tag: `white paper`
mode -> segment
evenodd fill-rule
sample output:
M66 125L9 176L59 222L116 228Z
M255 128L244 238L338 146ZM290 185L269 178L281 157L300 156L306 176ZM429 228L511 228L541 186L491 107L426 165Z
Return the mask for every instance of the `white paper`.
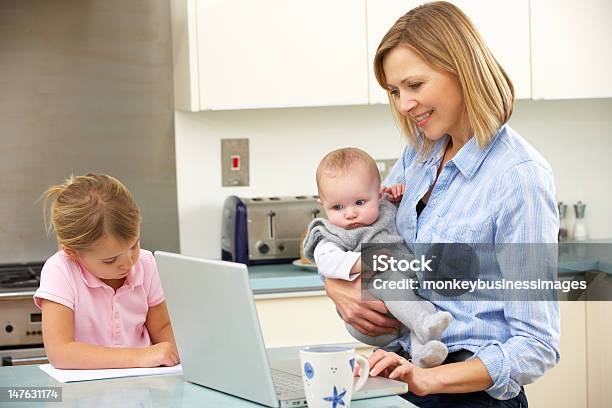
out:
M93 370L67 369L57 369L49 364L40 365L40 369L61 383L94 380L116 378L141 376L164 375L170 375L168 374L178 375L182 374L182 364L171 367L139 368L113 369L97 369Z

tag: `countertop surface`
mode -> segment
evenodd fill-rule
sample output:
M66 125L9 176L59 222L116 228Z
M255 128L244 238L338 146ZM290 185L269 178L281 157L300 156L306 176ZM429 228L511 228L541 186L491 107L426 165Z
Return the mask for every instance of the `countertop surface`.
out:
M56 381L45 373L36 365L24 366L0 367L0 387L62 387L62 402L45 403L41 402L8 402L0 401L0 406L20 408L38 406L61 407L216 407L232 408L263 407L257 404L200 386L190 383L182 376L160 376L138 377L69 383L63 384ZM400 397L399 396L371 399L353 402L351 406L355 407L388 408L399 407L412 408L416 407Z
M253 291L255 295L268 294L279 294L293 292L301 292L324 291L323 282L315 269L308 269L289 264L261 265L248 267ZM579 243L575 242L564 243L560 246L558 267L560 276L566 276L588 271L601 271L612 275L612 238L610 239L597 239Z
M286 264L263 265L251 266L248 267L251 285L254 294L262 294L291 292L324 291L323 282L315 269L307 269L288 263Z

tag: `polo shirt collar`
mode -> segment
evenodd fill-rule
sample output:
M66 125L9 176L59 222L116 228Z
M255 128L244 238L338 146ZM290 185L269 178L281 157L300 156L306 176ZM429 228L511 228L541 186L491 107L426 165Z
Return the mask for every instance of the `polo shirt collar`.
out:
M144 273L141 262L137 262L132 268L126 277L125 285L127 284L132 289L143 284L144 277ZM90 272L79 262L77 262L81 276L82 280L88 287L92 288L96 288L105 285L101 280Z
M104 284L101 280L87 270L81 263L77 261L77 265L78 265L82 280L87 286L91 288L95 288L103 286Z
M126 278L126 284L130 286L131 290L138 286L142 285L144 280L144 270L141 262L137 262L132 268L128 274Z

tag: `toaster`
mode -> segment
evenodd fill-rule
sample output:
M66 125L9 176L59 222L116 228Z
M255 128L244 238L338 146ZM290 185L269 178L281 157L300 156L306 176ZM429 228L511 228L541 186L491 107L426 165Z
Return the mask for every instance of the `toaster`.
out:
M233 196L227 197L224 203L223 212L221 246L223 260L242 263L250 265L288 262L300 257L301 238L309 223L315 218L325 216L317 196L303 196L271 197L260 197L248 198Z

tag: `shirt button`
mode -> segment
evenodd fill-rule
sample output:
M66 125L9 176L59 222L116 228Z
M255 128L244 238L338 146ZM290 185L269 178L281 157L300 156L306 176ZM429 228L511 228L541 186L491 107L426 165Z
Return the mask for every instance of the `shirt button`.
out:
M119 316L118 312L117 311L114 316L116 320Z

